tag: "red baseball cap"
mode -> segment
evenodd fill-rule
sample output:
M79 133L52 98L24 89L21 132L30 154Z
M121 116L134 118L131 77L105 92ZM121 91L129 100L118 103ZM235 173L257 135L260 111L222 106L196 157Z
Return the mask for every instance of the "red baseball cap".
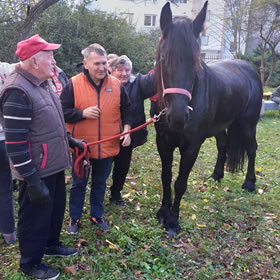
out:
M45 50L54 50L58 49L61 45L59 44L49 43L43 39L37 34L28 39L21 41L17 44L16 54L19 58L22 61L26 60L40 51Z

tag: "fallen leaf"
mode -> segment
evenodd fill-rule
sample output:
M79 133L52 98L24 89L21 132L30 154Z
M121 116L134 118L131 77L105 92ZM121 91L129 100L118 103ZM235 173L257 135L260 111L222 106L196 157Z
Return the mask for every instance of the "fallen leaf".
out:
M121 196L124 198L128 198L131 194L131 192L128 193Z
M139 211L141 207L141 204L138 202L137 201L135 208L136 211Z
M78 239L76 242L78 247L85 246L89 245L88 244L88 241L84 239Z
M204 187L200 187L199 190L199 192L203 192L201 193L206 192L206 189Z
M109 245L109 248L117 250L120 250L120 247L116 244L113 243L106 239L106 241Z
M196 219L196 215L194 213L191 217L192 220L195 220Z
M207 226L204 224L197 224L198 227L203 228Z
M77 274L77 270L75 266L76 265L71 265L73 266L66 266L64 269L64 271L67 275L67 273L71 273L72 275L76 275Z
M208 199L204 199L202 200L206 203L208 203Z
M119 231L120 231L120 229L117 225L113 226Z
M259 194L263 194L264 190L262 189L258 189L258 192Z
M140 271L136 271L135 274L135 276L139 276L143 273Z
M223 190L225 192L226 192L230 189L228 187L224 187Z

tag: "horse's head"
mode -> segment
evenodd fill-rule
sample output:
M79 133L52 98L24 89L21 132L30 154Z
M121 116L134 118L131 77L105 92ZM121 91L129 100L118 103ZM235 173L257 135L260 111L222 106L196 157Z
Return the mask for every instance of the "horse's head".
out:
M203 25L205 20L208 2L205 2L204 7L193 21L184 17L175 17L172 21L172 13L170 7L169 1L161 10L160 25L162 33L157 52L156 70L161 103L167 107L167 121L170 128L179 130L184 128L189 117L189 104L192 97L192 92L197 74L201 68L199 35L203 29Z

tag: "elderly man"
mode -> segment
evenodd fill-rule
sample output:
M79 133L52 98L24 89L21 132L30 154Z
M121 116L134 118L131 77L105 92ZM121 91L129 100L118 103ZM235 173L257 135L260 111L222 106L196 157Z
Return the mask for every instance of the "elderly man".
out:
M123 123L123 131L128 131L130 128L130 104L127 94L118 79L107 75L107 54L103 47L98 44L93 44L82 50L84 68L83 72L71 78L61 95L61 102L68 131L74 136L92 142L110 137L120 133L120 124ZM90 202L90 221L98 227L107 231L109 227L103 218L104 207L103 204L106 187L106 181L110 173L112 164L113 157L119 153L119 147L120 139L116 139L100 144L91 146L90 161L92 168ZM69 206L70 216L70 222L67 229L69 234L77 234L80 224L83 208L88 177L86 175L80 180L72 171L73 183L70 192ZM130 136L128 133L123 139L122 145L126 146L130 145Z
M23 180L19 190L18 235L21 258L20 263L21 270L28 276L40 279L56 279L59 275L58 271L42 263L43 255L58 256L70 256L77 253L76 249L65 247L59 242L59 238L64 215L66 200L64 170L70 166L69 145L73 147L82 147L81 142L67 135L61 105L57 94L53 92L47 80L53 76L53 69L56 63L52 51L58 49L61 45L48 43L37 34L17 44L16 55L20 58L20 63L15 70L5 81L0 94L0 111L6 138L5 142L9 158L12 162L13 174L19 179Z
M134 128L144 123L145 123L144 100L154 95L156 91L154 81L153 74L145 75L138 74L136 78L131 76L132 70L132 62L125 54L111 61L112 73L113 76L120 80L122 86L124 86L129 96L131 103L131 110L133 113L132 128ZM118 205L124 205L124 202L121 196L121 191L125 182L126 176L129 170L133 148L144 144L147 140L147 128L142 129L134 132L131 136L132 141L130 145L120 147L120 152L114 159L114 165L112 177L113 183L110 190L111 190L110 201Z

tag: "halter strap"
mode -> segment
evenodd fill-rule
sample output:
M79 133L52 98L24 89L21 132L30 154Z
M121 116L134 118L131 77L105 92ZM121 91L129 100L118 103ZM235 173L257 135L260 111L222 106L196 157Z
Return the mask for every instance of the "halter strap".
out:
M190 100L192 99L192 95L191 94L188 90L181 88L168 88L166 89L164 85L163 74L162 69L162 65L160 66L161 68L161 80L163 92L163 96L165 96L165 94L181 94L186 95L189 99Z

